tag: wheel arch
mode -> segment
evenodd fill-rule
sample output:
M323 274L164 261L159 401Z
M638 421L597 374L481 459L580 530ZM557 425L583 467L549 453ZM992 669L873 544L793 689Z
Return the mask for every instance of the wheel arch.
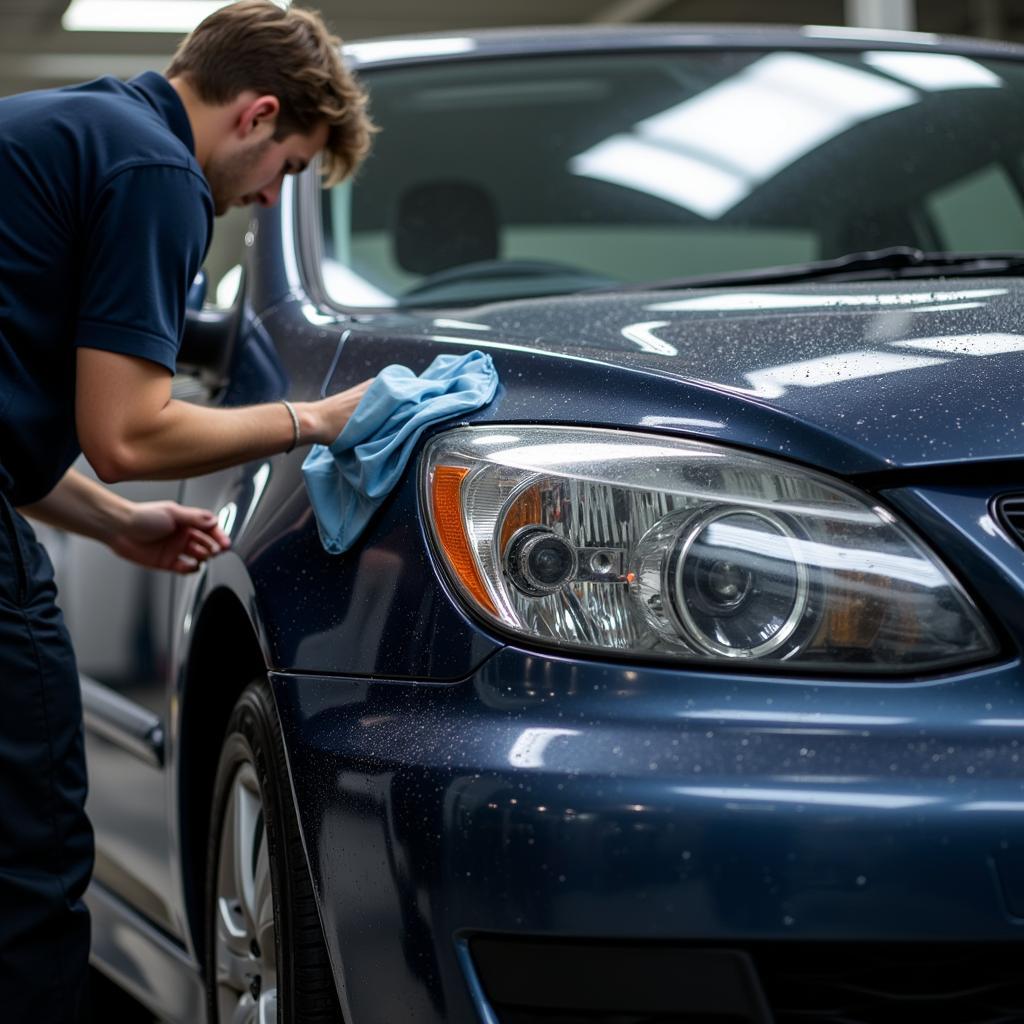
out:
M220 587L207 594L192 628L192 637L180 690L181 708L178 718L177 769L179 850L186 923L198 963L205 963L204 895L208 836L215 774L226 726L237 699L248 684L268 671L266 656L256 627L242 600L230 588Z

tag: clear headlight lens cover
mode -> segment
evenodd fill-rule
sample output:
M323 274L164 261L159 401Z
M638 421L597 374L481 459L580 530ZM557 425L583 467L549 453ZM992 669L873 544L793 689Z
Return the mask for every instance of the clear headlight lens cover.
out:
M437 547L457 588L479 614L526 638L563 647L718 662L780 662L874 672L930 668L986 658L997 652L997 643L968 596L933 553L868 496L827 477L783 462L700 442L611 430L533 426L456 428L432 440L422 462L424 509Z

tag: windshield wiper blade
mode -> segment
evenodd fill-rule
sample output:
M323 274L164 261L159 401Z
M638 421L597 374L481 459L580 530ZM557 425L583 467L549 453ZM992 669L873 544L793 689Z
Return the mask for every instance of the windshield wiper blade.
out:
M795 264L683 277L620 287L616 291L650 291L752 284L764 285L814 280L853 281L887 280L920 277L951 276L997 276L1024 271L1024 251L982 252L925 251L911 246L894 246L877 250L851 253L835 258Z

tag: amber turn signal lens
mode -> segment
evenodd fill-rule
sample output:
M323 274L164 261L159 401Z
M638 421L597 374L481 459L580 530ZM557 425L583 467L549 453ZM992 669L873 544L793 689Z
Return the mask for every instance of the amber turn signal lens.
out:
M497 617L498 612L485 586L472 554L464 524L460 497L462 484L469 471L466 467L438 466L433 470L431 499L437 536L448 562L464 587L482 607Z

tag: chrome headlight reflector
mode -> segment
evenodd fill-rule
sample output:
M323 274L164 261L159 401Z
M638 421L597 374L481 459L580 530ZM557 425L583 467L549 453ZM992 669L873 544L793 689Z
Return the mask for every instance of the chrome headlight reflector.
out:
M826 476L781 461L702 442L603 429L533 426L456 428L432 440L422 462L424 507L434 542L458 590L479 614L508 630L546 645L722 663L787 663L871 672L932 668L990 657L998 650L994 638L968 596L934 554L871 497Z

